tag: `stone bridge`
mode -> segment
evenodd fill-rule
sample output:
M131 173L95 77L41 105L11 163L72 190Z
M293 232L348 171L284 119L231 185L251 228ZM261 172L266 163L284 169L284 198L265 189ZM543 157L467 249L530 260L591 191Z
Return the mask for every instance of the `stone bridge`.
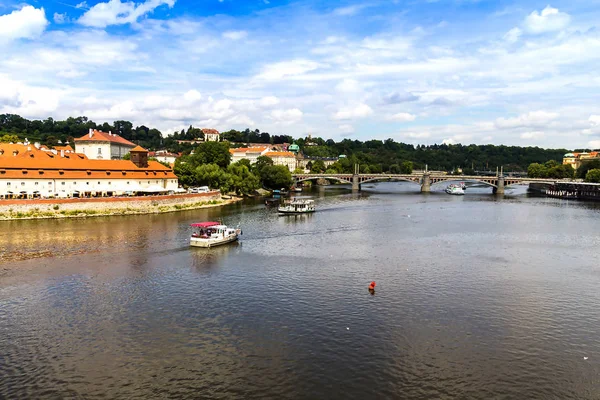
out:
M292 174L295 183L299 183L304 181L322 179L341 182L351 184L353 191L359 191L362 183L381 181L405 181L421 185L421 192L430 192L431 185L442 182L449 181L476 182L485 184L493 188L493 193L503 194L506 186L515 185L527 185L531 183L554 184L556 180L513 177L507 177L500 173L496 176L479 176L434 174L427 172L421 174L352 174Z

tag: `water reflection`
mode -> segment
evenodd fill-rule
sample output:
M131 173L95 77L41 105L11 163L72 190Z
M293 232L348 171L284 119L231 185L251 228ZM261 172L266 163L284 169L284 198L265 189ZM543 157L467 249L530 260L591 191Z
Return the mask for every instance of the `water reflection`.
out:
M407 192L404 183L377 183L359 194L337 185L301 193L316 199L317 213L310 215L282 216L255 200L222 208L159 215L60 221L20 221L8 224L11 235L0 235L0 248L5 250L0 287L0 398L329 398L352 399L375 398L528 398L597 399L600 344L596 329L600 323L600 271L596 264L598 205L518 195L494 196L486 189L469 188L465 197ZM240 242L208 249L189 248L190 222L219 219L245 230ZM364 292L371 281L377 281L377 291Z

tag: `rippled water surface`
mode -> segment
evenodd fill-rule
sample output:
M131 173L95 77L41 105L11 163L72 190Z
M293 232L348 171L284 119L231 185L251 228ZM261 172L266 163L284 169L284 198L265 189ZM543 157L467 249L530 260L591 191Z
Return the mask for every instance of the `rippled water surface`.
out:
M600 208L593 204L527 197L522 191L501 198L491 195L489 189L469 189L466 197L413 193L409 184L388 183L368 186L359 196L333 187L312 192L319 212L308 216L280 216L260 203L239 204L225 208L157 215L73 220L0 222L0 398L168 398L421 399L444 398L485 399L599 399L600 395L600 269L598 262ZM241 243L209 250L188 248L189 222L220 218L244 229ZM366 290L371 280L378 282L375 295Z

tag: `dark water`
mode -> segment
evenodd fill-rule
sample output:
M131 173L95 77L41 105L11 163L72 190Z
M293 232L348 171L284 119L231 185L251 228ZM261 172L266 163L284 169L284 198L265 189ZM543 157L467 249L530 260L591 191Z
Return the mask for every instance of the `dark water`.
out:
M600 268L598 261L600 208L593 204L527 197L523 192L497 199L488 189L470 189L465 197L404 192L414 188L407 184L389 183L367 188L359 197L338 189L316 192L318 212L311 216L281 217L261 204L240 204L223 209L201 210L153 216L117 217L82 220L4 222L0 226L0 398L132 398L415 399L452 398L473 399L600 399ZM243 226L242 243L208 250L188 248L188 223L220 217L228 224ZM375 296L366 290L371 279L378 283Z

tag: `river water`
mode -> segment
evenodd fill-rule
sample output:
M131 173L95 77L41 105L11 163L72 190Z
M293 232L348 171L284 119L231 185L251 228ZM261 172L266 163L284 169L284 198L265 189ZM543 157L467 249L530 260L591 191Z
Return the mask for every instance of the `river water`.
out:
M84 219L1 222L0 230L0 398L69 398L348 399L423 399L444 398L483 399L600 399L600 268L598 261L600 208L596 204L530 197L522 190L498 198L488 189L469 189L463 198L442 193L418 194L409 183L368 184L359 196L337 186L306 193L316 199L318 213L306 216L280 216L257 201L225 207L159 215ZM207 250L188 248L189 222L218 219L244 228L241 243ZM371 280L378 282L374 295L367 290Z

